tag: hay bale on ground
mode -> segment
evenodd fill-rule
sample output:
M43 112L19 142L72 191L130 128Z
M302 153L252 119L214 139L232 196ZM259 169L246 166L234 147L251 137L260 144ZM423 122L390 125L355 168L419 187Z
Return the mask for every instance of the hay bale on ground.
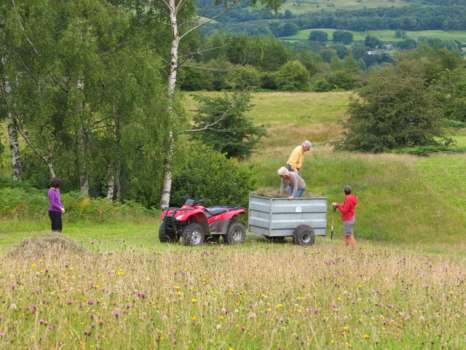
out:
M73 240L59 233L56 233L27 239L23 241L8 253L8 256L13 257L23 256L26 257L30 256L35 257L47 255L60 255L64 253L84 254L88 251Z

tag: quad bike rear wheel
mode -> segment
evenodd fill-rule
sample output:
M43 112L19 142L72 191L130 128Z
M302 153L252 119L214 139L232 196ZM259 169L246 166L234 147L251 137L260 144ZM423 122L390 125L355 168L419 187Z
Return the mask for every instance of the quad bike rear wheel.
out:
M182 236L183 244L193 246L198 246L203 244L205 239L205 233L203 227L199 224L195 223L191 223L184 228Z
M240 244L244 242L246 238L246 230L243 224L237 221L233 221L230 225L226 234L224 238L225 243L230 244Z
M173 233L171 230L168 230L166 225L165 222L162 222L159 228L159 239L161 243L176 243L179 239L179 238L174 231Z

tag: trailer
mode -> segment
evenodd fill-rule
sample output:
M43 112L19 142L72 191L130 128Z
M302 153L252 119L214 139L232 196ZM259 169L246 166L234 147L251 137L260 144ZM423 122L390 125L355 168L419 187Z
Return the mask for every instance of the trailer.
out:
M327 197L305 197L290 199L286 198L270 197L251 193L249 196L249 217L248 221L249 231L264 237L271 241L282 241L287 237L292 237L295 244L304 245L313 245L315 241L315 236L325 236L327 224Z

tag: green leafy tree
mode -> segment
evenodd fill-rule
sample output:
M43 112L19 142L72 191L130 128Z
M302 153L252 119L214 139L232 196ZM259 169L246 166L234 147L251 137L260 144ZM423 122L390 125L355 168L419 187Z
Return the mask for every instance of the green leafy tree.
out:
M315 42L324 43L328 41L328 35L326 32L317 30L315 31L311 31L309 35L309 40L313 42Z
M278 88L286 91L301 90L309 90L309 85L310 77L309 73L302 63L296 60L290 61L281 67L277 74L277 82Z
M260 84L260 73L255 67L246 65L247 66L237 66L230 70L230 71L226 76L226 83L229 88L242 90L247 89L253 89L257 88Z
M338 31L338 30L333 32L332 39L334 43L342 43L340 44L348 45L352 43L353 41L353 35L351 32L345 31Z
M412 62L404 62L392 67L381 68L370 76L366 85L358 91L359 97L353 100L350 106L350 117L346 125L347 131L343 143L343 147L350 150L356 150L370 152L380 152L396 148L437 144L437 138L443 135L441 110L432 97L431 93L426 89L426 83L421 70Z
M174 159L173 202L176 206L184 203L186 196L199 200L206 206L222 205L243 206L247 206L249 192L255 189L256 180L252 171L248 165L243 165L234 159L228 159L221 153L200 142L186 141L181 141Z
M374 36L369 35L365 37L364 43L367 48L373 49L382 48L383 46L383 42L378 38Z
M191 131L195 137L211 147L215 150L225 154L228 157L244 158L250 155L252 151L260 139L266 132L262 127L256 126L253 122L246 114L251 108L250 99L250 94L246 92L237 92L230 94L226 94L222 97L195 96L195 100L199 103L199 112L194 118L194 124L195 128Z

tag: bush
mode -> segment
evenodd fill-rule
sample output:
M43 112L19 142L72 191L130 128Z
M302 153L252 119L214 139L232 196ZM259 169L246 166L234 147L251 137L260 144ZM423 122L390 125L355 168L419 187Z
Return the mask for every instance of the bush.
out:
M118 219L126 219L135 218L148 215L155 216L156 214L153 210L147 209L141 205L134 202L116 203L101 198L93 199L86 197L81 197L79 193L75 192L62 193L62 201L66 209L66 217L68 221L72 221L87 220L101 222ZM16 185L10 184L6 181L2 180L0 183L0 217L7 218L34 219L44 219L48 217L47 213L49 205L47 194L47 189L40 189L32 187L26 184Z
M323 43L328 41L328 35L326 32L322 31L311 31L309 35L309 39L310 41Z
M247 65L243 66L237 66L228 73L226 77L226 83L229 88L241 90L248 89L252 89L257 88L260 84L260 74L256 68L252 66Z
M351 32L345 31L335 31L333 34L332 39L333 37L333 42L337 43L341 43L345 45L348 45L352 43L353 41L353 35Z
M383 47L383 42L379 39L376 37L368 35L369 36L366 36L364 43L366 47L373 49L379 48Z
M373 152L380 152L392 149L417 146L434 145L438 144L437 137L443 135L442 124L442 116L439 107L432 97L432 93L426 89L426 82L421 71L414 62L406 62L392 67L386 67L375 72L369 79L367 85L359 90L359 99L354 99L350 105L350 118L347 123L347 131L343 145L346 149Z
M178 151L175 156L173 176L172 199L173 205L181 205L187 196L200 200L205 206L222 205L247 206L249 192L255 189L255 181L252 170L246 165L242 165L235 160L229 159L222 154L199 142L189 141L185 141L178 147Z
M277 84L279 89L288 91L305 90L309 90L309 83L310 77L309 73L302 63L296 60L294 61L290 61L281 67L277 74Z

